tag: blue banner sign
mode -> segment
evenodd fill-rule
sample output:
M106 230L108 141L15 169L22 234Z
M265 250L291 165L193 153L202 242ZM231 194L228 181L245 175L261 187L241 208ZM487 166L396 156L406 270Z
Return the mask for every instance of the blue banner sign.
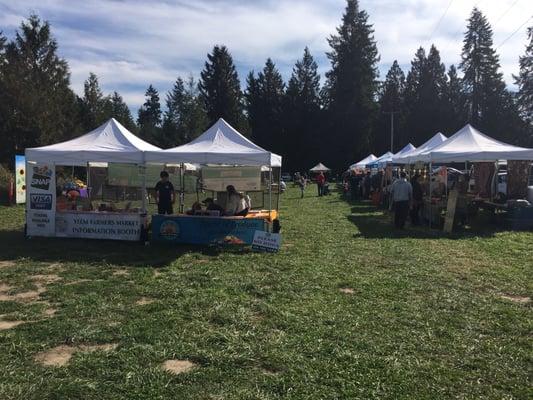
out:
M154 215L152 218L152 241L194 244L252 244L255 230L265 230L265 220L257 218L232 218L200 216L174 216Z

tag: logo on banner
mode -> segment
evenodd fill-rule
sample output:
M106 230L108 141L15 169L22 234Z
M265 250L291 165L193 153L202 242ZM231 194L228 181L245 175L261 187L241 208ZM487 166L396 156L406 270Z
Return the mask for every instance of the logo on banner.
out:
M180 231L179 226L176 222L171 220L167 220L162 223L160 227L160 236L168 240L173 240L179 237Z
M30 193L30 208L36 210L51 210L52 208L52 195L50 194L40 194Z
M44 190L48 191L51 183L52 171L46 166L39 167L35 166L37 167L33 167L33 175L31 181L30 186L37 189Z

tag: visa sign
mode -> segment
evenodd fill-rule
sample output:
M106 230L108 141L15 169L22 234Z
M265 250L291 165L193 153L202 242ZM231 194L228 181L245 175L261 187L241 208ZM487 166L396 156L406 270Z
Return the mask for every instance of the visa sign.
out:
M51 210L52 208L52 195L50 194L40 194L30 193L30 207L31 209L40 210Z

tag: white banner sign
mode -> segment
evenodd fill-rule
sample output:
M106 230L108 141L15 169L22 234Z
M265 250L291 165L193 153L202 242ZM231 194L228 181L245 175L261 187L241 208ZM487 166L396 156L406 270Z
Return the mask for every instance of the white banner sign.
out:
M55 181L55 166L52 164L29 164L26 170L26 210L27 236L55 236L55 231L56 188Z
M56 215L56 237L69 237L99 239L108 239L117 240L136 241L140 240L141 229L142 225L142 217L138 214L116 214L108 213L58 212Z
M281 243L281 234L270 233L265 231L255 231L255 232L252 244L252 249L261 251L274 252L279 251Z

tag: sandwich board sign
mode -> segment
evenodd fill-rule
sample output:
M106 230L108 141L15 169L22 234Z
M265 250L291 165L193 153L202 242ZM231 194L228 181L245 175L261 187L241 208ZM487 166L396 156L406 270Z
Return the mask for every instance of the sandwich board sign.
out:
M252 249L257 251L274 252L278 252L280 248L281 242L281 235L276 233L272 233L264 231L255 231L255 232L252 244Z
M445 219L444 228L444 232L450 233L453 231L453 227L454 223L457 204L459 194L457 190L451 190L449 194Z

